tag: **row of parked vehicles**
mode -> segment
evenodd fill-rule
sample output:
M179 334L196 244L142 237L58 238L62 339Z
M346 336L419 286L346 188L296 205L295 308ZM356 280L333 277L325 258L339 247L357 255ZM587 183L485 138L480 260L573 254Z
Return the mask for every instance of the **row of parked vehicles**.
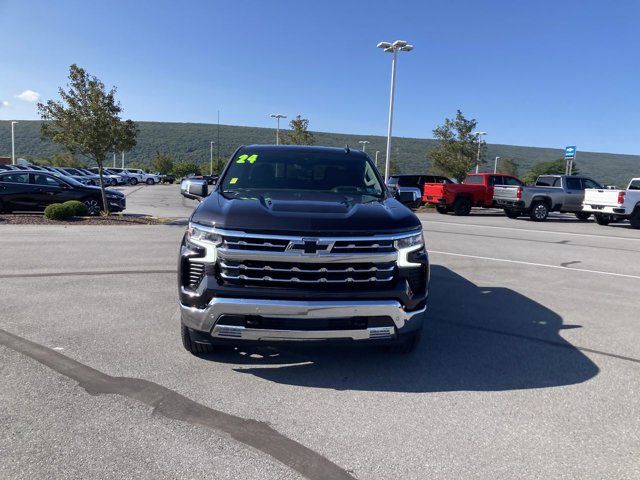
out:
M459 216L468 215L473 207L492 208L501 208L510 219L527 216L534 221L545 221L550 212L573 213L579 220L586 221L593 215L598 224L603 225L628 219L633 228L640 228L640 178L634 178L625 190L607 188L589 177L577 175L540 175L533 186L528 186L515 176L504 174L481 173L469 175L460 185L444 177L429 175L393 175L388 182L389 189L413 193L414 199L413 208L425 204L434 205L438 212L443 214L452 213Z
M98 168L80 168L34 165L30 164L28 165L0 165L0 171L5 170L44 171L55 173L70 177L85 185L96 186L100 184ZM103 169L103 179L106 186L135 185L142 183L149 185L160 183L164 180L162 175L156 174L150 174L141 169L109 168Z

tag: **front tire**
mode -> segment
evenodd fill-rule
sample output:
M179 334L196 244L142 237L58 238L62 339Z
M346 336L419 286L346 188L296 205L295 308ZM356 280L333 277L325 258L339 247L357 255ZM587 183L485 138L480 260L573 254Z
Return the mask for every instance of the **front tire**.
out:
M155 181L151 178L149 178L146 180L146 184L149 185L154 185L155 183Z
M130 185L134 186L138 184L138 182L137 178L131 178L129 184L130 182Z
M576 218L581 221L586 221L591 217L591 213L587 212L579 212L575 213Z
M607 226L612 220L612 219L610 215L598 213L594 215L595 220L598 225Z
M405 355L413 352L419 344L421 336L421 330L417 330L419 331L407 333L400 336L399 340L389 348L389 352L396 354L401 354Z
M640 206L638 206L631 215L630 218L630 223L632 228L636 229L640 229Z
M472 205L470 200L466 198L459 198L454 202L453 207L453 211L456 216L464 216L468 215L471 211Z
M197 355L208 354L213 353L215 349L213 345L211 344L199 342L194 341L190 331L185 325L181 325L181 336L183 347L192 354Z
M435 207L437 212L441 214L445 214L445 215L449 213L449 208L446 206L442 206L438 205Z
M533 203L531 207L530 218L533 221L539 222L544 221L547 219L549 213L549 209L546 203L542 201L538 201Z
M521 212L515 210L505 209L504 211L506 216L511 219L516 219L520 216Z

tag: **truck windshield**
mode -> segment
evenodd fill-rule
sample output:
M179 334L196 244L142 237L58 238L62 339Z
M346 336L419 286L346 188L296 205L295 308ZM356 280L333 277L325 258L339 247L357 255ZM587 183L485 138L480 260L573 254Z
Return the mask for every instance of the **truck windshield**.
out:
M221 185L221 192L227 194L258 190L263 191L307 191L359 195L379 198L383 196L384 190L371 164L365 157L344 152L285 150L275 150L243 149L232 159Z

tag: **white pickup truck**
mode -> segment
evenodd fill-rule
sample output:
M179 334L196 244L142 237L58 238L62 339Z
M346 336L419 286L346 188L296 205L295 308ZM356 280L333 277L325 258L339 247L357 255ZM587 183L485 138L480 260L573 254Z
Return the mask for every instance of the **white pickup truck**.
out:
M593 213L597 223L601 225L608 225L610 222L623 219L629 219L631 224L632 228L640 229L640 178L633 178L626 190L600 189L586 189L583 204L583 211Z

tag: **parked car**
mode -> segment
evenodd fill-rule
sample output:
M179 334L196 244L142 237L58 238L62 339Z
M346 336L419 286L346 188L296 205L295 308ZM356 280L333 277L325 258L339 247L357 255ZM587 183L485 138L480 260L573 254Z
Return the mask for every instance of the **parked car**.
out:
M148 173L141 169L126 169L127 172L137 175L139 179L139 181L147 184L152 185L160 182L160 176L155 174Z
M45 169L53 173L57 173L67 177L73 178L75 180L85 185L95 185L95 180L86 176L78 174L72 173L64 167L50 166L46 166Z
M183 346L194 354L209 352L220 345L234 345L307 341L394 344L400 351L410 351L417 343L425 315L429 278L429 262L420 222L415 215L390 194L372 161L362 151L324 147L260 145L238 148L209 196L209 187L204 179L184 179L184 196L202 200L193 213L181 245L178 277Z
M390 176L387 182L387 186L392 194L394 194L399 191L402 192L413 192L415 200L411 208L418 208L425 200L423 199L424 185L430 183L438 183L447 184L454 183L449 179L442 176L432 175L398 174Z
M136 185L142 180L142 175L130 172L128 169L114 167L109 170L119 175L123 175L127 177L130 185Z
M160 183L167 184L171 184L175 183L176 178L174 175L170 174L158 174L160 178Z
M98 215L102 209L102 200L101 191L99 187L85 185L75 180L71 177L44 171L16 171L0 171L0 210L7 213L14 211L24 211L43 210L49 205L55 203L62 203L69 200L80 200L87 206L90 215ZM110 211L123 211L126 206L126 200L124 194L118 191L107 189L106 195Z
M16 170L14 169L16 168L12 165L0 164L0 171Z
M514 176L504 174L481 173L468 175L462 184L448 183L425 184L423 194L424 203L433 204L438 212L444 214L451 212L459 216L468 215L473 207L491 208L495 206L494 201L494 187L500 185L507 185L520 186L524 183Z
M592 213L582 211L585 189L590 188L603 189L602 185L588 177L580 176L552 175L543 175L538 177L535 186L506 186L496 187L494 196L497 206L504 209L506 215L510 218L516 218L521 215L528 215L532 221L543 221L547 219L549 213L553 211L564 213L574 213L579 220L586 221Z
M103 180L106 186L114 186L121 185L127 183L127 180L123 176L112 173L107 169L103 167ZM99 170L96 166L96 171L89 169L81 168L79 170L85 173L95 175L98 177L98 183L99 181Z
M613 221L625 219L629 219L633 228L640 229L640 178L634 178L630 182L626 190L600 189L585 188L584 200L582 206L584 212L593 213L597 223L601 225L607 225Z
M65 171L69 173L67 174L74 176L75 178L79 178L86 179L86 184L94 186L100 186L100 180L99 175L95 174L92 172L85 171L81 168L61 167ZM109 186L110 181L105 183Z
M115 180L115 185L138 184L138 179L125 171L118 171L114 168L103 168L103 174L107 175L111 178ZM92 167L88 169L88 170L95 174L99 174L99 170L98 167ZM135 183L132 182L135 180Z

